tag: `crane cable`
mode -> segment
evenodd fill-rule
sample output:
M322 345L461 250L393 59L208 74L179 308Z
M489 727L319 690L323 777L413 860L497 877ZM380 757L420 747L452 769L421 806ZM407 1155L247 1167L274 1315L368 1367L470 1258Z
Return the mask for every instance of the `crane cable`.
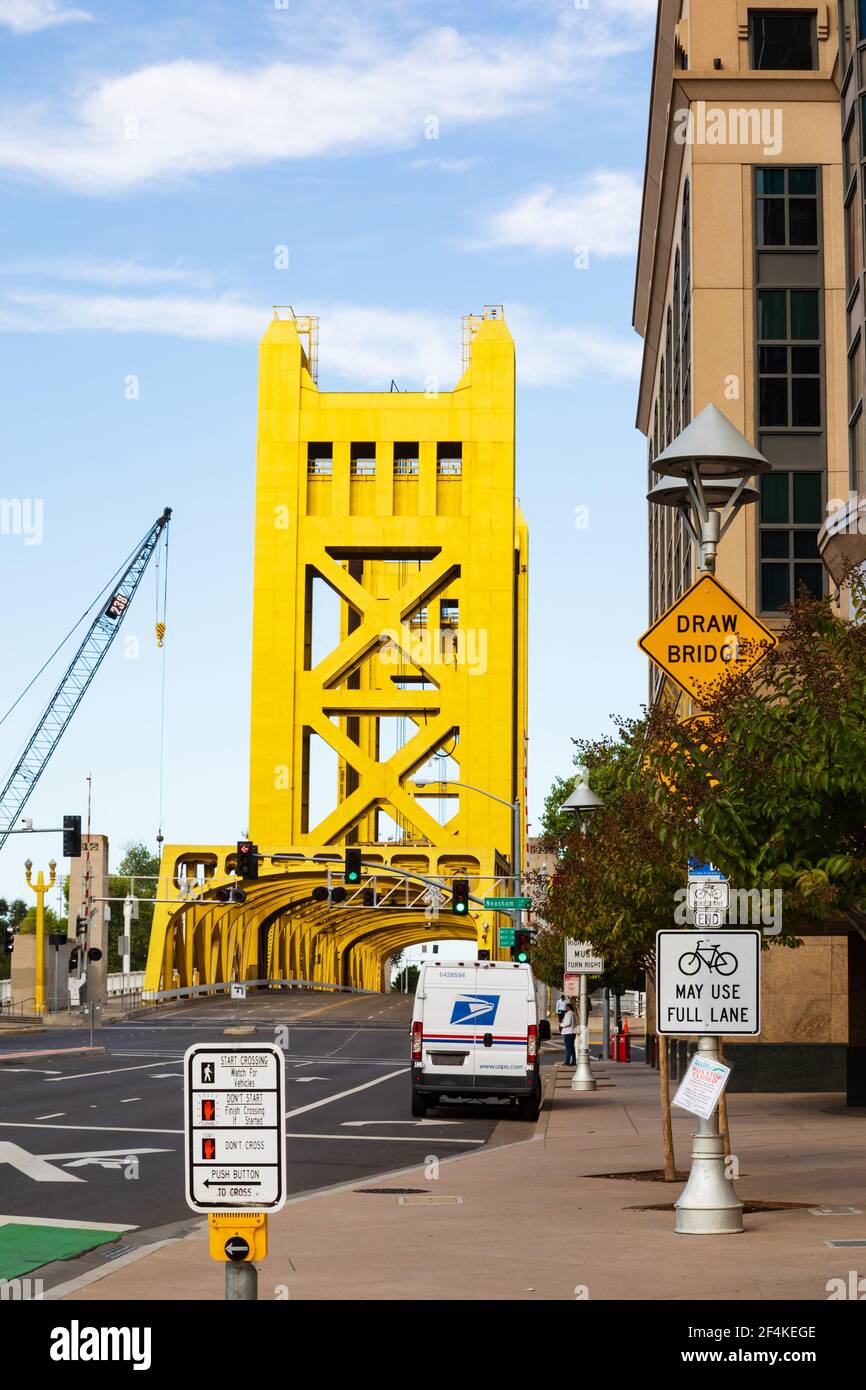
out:
M168 572L168 527L165 531L165 552L162 573L162 603L160 612L160 558L158 549L155 558L156 566L155 571L156 587L155 598L156 614L155 627L157 646L162 651L161 672L159 760L158 828L157 845L160 852L163 841L162 825L163 821L165 768L165 722L166 690L166 652L164 641L166 629Z

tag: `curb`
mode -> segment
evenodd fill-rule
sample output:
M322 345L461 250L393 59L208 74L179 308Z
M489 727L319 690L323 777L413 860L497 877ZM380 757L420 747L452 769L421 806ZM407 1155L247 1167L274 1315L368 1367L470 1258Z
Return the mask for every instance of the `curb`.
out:
M104 1055L108 1052L104 1046L86 1046L44 1049L10 1053L11 1052L0 1052L0 1066L13 1062L39 1058L46 1058L76 1054Z

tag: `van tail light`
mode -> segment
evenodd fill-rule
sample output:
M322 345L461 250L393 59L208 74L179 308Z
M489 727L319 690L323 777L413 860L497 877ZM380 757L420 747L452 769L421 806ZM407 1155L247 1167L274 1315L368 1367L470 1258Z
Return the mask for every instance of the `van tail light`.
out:
M412 1033L412 1061L422 1061L422 1024L420 1020L413 1022Z
M529 1025L527 1037L527 1065L534 1065L538 1057L538 1030L537 1025Z

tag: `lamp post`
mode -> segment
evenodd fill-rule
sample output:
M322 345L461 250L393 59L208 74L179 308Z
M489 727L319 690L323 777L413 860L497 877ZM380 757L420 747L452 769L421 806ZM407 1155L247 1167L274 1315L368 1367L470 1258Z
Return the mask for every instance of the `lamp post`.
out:
M45 1003L44 992L44 901L45 895L54 885L56 878L56 863L53 859L49 863L50 882L45 883L43 871L39 870L36 884L32 882L32 861L28 859L25 863L26 882L36 895L37 900L36 911L36 932L34 1013L40 1015L44 1012Z
M716 407L709 404L652 463L652 469L661 476L647 495L651 504L677 508L697 549L699 575L715 573L718 545L741 508L760 500L760 492L748 482L753 476L770 472L771 464ZM692 1161L688 1183L675 1204L676 1215L675 1232L690 1234L718 1234L743 1232L742 1205L726 1172L726 1159L717 1108L709 1119L698 1118L698 1131L693 1137ZM719 1036L703 1035L698 1040L698 1054L708 1061L719 1061Z
M510 802L484 789L461 781L451 780L432 779L414 782L416 787L438 786L455 787L475 792L509 808L511 812L511 861L513 892L515 897L521 896L522 876L520 845L521 836L520 831L521 824L520 815L521 807L519 799ZM515 927L520 925L521 914L519 909L514 912Z
M576 1066L571 1085L572 1091L593 1091L597 1089L597 1082L592 1072L588 1038L589 1004L586 973L580 973L579 1005L579 1047L576 1059ZM594 813L603 808L603 802L589 787L587 768L578 769L578 779L574 790L563 804L563 810L577 818L582 836L586 835L589 821ZM603 1025L606 1041L608 1022L606 993Z

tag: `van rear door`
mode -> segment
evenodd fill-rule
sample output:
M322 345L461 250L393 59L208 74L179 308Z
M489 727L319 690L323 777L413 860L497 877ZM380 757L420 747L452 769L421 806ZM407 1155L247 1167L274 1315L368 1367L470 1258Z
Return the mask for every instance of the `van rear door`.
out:
M530 1006L527 1001L528 973L525 969L486 968L482 965L477 968L476 995L479 1002L476 1024L476 1046L474 1050L475 1085L480 1089L497 1077L499 1086L505 1086L510 1079L519 1085L525 1084L527 1067L527 1035ZM481 1012L482 1000L491 1003L482 1019Z
M476 983L476 968L471 965L439 966L433 967L428 965L424 972L422 1011L422 1050L424 1079L434 1080L438 1076L447 1077L450 1083L472 1090L474 1082L475 1027L471 1017Z

